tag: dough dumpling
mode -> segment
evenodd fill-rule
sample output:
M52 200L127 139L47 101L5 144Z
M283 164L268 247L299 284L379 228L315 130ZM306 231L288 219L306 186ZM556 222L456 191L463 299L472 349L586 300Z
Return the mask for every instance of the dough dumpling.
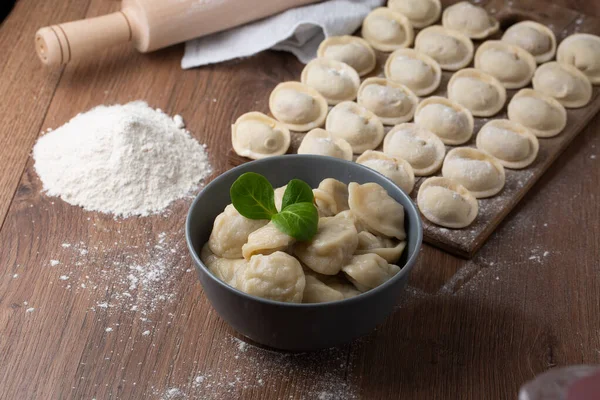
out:
M367 150L376 148L382 141L384 134L383 124L376 115L364 107L354 102L342 102L332 108L326 120L326 130L334 136L345 140L351 145L353 152L359 154Z
M499 23L495 18L488 14L486 10L480 6L474 5L466 1L462 1L446 8L442 15L442 25L446 28L458 31L473 39L483 39L498 31L499 27Z
M478 204L477 200L465 187L450 179L443 177L432 177L424 181L420 186L417 201L418 207L426 219L438 225L449 228L463 228L471 224L475 219L478 213Z
M473 116L484 117L489 117L498 113L502 108L506 101L506 90L500 82L492 76L476 69L468 68L456 72L451 78L447 87L448 99L457 103L465 107L471 112Z
M407 87L401 84L390 81L384 78L372 77L364 80L359 89L357 102L375 114L380 119L383 124L390 125L394 125L411 120L413 116L418 103L418 97Z
M399 267L389 263L384 259L376 254L366 254L353 256L348 264L341 269L359 291L364 292L377 287L389 280L400 271Z
M510 89L520 88L526 86L531 80L536 68L536 62L534 58L530 53L518 46L513 45L503 41L491 40L483 43L477 50L475 57L475 68L483 71L499 80L505 88Z
M338 273L342 266L346 264L356 249L358 242L357 231L353 221L342 215L331 217L324 217L319 219L318 230L316 234L311 241L305 242L300 242L295 246L294 253L304 264L312 270L321 274L328 275L334 275Z
M399 48L405 48L411 46L414 36L413 26L404 14L396 12L387 7L381 7L373 10L364 18L362 29L362 37L374 48L381 51L387 52L395 50Z
M425 54L420 53L413 49L400 49L393 52L388 58L385 65L385 75L388 80L405 85L418 96L424 96L430 94L438 88L441 81L441 68L437 61Z
M323 125L328 111L328 104L324 97L316 90L309 86L299 82L288 81L278 84L271 93L269 100L269 108L274 117L289 129L296 131L305 132Z
M441 12L441 5L440 0L388 0L388 7L392 10L404 14L415 28L424 28L434 23L439 19Z
M457 31L444 28L441 26L431 26L420 31L415 40L415 50L429 56L439 63L440 67L444 70L455 71L465 67L470 63L473 57L474 47L472 41L465 35Z
M389 131L384 140L383 149L384 153L404 159L411 165L416 176L425 176L430 175L438 171L442 164L445 154L445 146L439 137L423 127L413 123L405 123L396 126Z
M219 257L229 258L233 259L238 258L242 258L242 247L247 241L250 234L268 223L268 220L253 220L243 217L230 203L222 213L217 216L214 222L212 231L208 242L208 246L213 254Z
M514 95L508 106L508 118L512 121L518 122L530 130L536 137L552 137L557 135L565 128L567 121L567 116L566 109L555 99L540 92L527 88L521 90Z
M415 115L415 123L432 132L440 138L444 144L451 145L457 145L465 143L472 137L474 126L474 120L470 111L465 107L446 98L437 96L432 96L422 101L417 108Z
M271 156L282 155L286 153L290 145L291 137L289 130L284 124L259 112L250 112L240 116L232 126L232 146L235 152L241 156L253 159L259 159Z
M535 59L537 63L547 62L553 58L556 51L556 39L554 33L547 27L539 23L532 21L523 21L515 24L508 28L502 37L502 41L518 46L529 52Z
M348 188L346 184L333 178L326 178L319 184L318 188L312 190L315 198L315 202L320 216L332 216L347 210L349 210L348 199Z
M304 137L297 151L298 154L313 154L333 157L351 161L353 153L350 144L345 140L335 136L325 130L320 128L316 128L307 133Z
M325 58L316 58L307 64L303 70L301 76L301 82L316 89L327 101L328 105L334 105L344 101L350 101L355 100L360 83L360 78L357 72L351 67L343 62Z
M376 56L374 51L367 41L359 37L355 36L346 35L344 36L332 36L322 41L317 51L318 58L325 58L343 62L353 68L361 76L365 75L372 71L376 65Z
M249 261L247 267L238 275L238 289L248 294L267 299L284 302L297 303L301 303L306 283L305 276L300 262L290 255L283 252L278 251L268 255L254 255Z
M538 139L526 128L522 125L516 122L504 119L490 120L480 130L477 136L476 142L477 148L490 154L496 158L504 167L514 169L520 169L529 166L536 158L538 153L539 147Z
M281 211L281 208L284 194L287 187L287 185L274 189L274 201L276 208L278 212Z
M217 256L211 252L208 244L205 244L202 249L201 254L201 259L211 273L224 282L237 289L237 282L239 274L247 267L247 261L244 259L236 259L222 258Z
M317 303L337 301L344 299L344 295L339 291L327 285L314 276L307 274L305 275L306 283L303 298L303 303Z
M352 212L365 226L368 231L374 234L382 235L388 237L394 237L399 240L404 240L406 236L404 225L404 207L389 195L383 187L376 183L359 184L354 181L348 185L349 191L349 205Z
M415 183L415 179L413 170L410 164L406 161L398 157L385 154L385 153L377 151L368 150L357 158L356 162L362 165L364 165L380 173L390 179L404 191L408 194L412 191Z
M562 64L567 64L573 66L583 73L589 79L591 83L595 85L600 83L600 37L595 35L578 33L569 36L562 41L558 48L557 55L557 61Z
M505 172L504 168L497 159L490 155L477 149L465 147L460 147L449 151L444 161L442 169L442 175L446 178L452 179L463 186L472 193L474 197L479 198L490 197L501 191L505 184Z
M579 108L585 106L590 102L592 95L592 85L585 75L579 70L571 65L554 62L549 62L539 66L533 78L533 89L554 98L566 108Z
M295 242L294 238L286 234L277 228L272 222L268 222L265 226L251 233L248 237L247 243L243 245L242 249L243 257L248 261L253 255L260 254L266 255L278 251L285 251Z
M384 259L389 263L393 264L398 262L406 245L406 241L396 241L387 237L377 236L367 231L362 231L358 233L358 245L354 255L359 255L372 253L376 254Z

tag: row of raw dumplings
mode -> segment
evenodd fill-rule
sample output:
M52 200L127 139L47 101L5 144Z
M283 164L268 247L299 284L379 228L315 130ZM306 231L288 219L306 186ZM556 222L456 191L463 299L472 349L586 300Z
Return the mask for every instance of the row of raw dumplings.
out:
M340 300L358 295L384 283L401 270L397 264L405 247L404 208L386 193L384 188L375 183L359 184L355 183L345 184L332 178L323 180L313 191L320 218L317 233L310 242L297 242L266 220L250 220L239 214L233 205L229 205L215 220L209 240L202 249L201 258L204 263L215 276L231 286L249 294L277 301L313 303ZM275 189L275 204L280 209L285 187Z

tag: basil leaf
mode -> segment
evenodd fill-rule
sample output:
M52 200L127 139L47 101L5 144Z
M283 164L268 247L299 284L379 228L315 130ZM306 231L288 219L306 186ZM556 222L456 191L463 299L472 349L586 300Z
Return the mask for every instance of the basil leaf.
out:
M272 185L264 176L253 172L249 172L241 175L233 184L230 189L230 195L232 203L236 210L243 216L247 218L256 220L265 219L271 219L277 212L274 201L274 191Z
M301 180L297 179L292 179L287 185L284 195L282 199L282 204L281 209L284 209L291 204L307 202L308 203L313 203L314 197L312 189L308 184Z
M292 237L300 241L309 241L317 233L318 223L318 214L316 206L311 202L301 202L292 204L284 208L279 213L272 216L271 220L278 229Z

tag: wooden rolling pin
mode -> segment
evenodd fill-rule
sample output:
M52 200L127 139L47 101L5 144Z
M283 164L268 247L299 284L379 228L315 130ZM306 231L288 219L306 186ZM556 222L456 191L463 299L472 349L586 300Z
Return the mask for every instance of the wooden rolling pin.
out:
M290 8L316 2L321 0L140 0L123 0L121 11L98 17L49 26L39 29L35 36L35 45L37 53L42 62L48 65L61 65L77 59L92 58L108 47L132 41L134 47L141 52L147 52L236 26L275 14Z

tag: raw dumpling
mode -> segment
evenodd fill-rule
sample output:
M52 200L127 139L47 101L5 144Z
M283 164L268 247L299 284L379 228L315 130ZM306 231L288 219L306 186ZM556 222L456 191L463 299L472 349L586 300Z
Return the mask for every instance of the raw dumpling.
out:
M484 8L472 4L466 1L462 1L445 9L442 15L442 25L446 28L458 31L473 39L483 39L498 31L499 27L499 23L495 18L488 14Z
M418 96L424 96L430 94L438 88L441 81L441 68L437 61L425 54L417 52L413 49L400 49L393 52L388 58L385 65L385 75L388 80L405 85Z
M348 199L349 195L347 185L344 183L332 178L326 178L319 184L318 188L312 190L315 198L315 202L320 216L332 216L347 210L349 210Z
M384 259L376 254L366 254L353 256L349 263L341 269L359 291L364 292L379 286L389 280L400 271L399 267L389 263Z
M278 251L268 255L255 255L251 258L246 267L238 276L238 289L248 294L276 301L296 303L301 303L306 283L305 276L300 262L288 254L283 252Z
M557 61L562 64L569 64L580 70L590 81L594 85L600 83L600 37L594 35L578 33L569 36L561 42L558 48L557 55Z
M384 78L374 77L364 80L359 89L357 102L375 114L380 119L383 124L390 125L394 125L411 120L413 116L418 103L418 98L409 88L401 84L390 81Z
M385 259L389 263L397 263L406 245L406 241L395 241L392 239L385 237L377 236L367 231L362 231L358 233L358 246L355 252L356 255L374 253Z
M271 112L276 119L286 125L287 129L304 132L322 126L327 115L328 107L327 102L323 96L316 90L309 86L299 82L288 81L278 84L272 92L269 98L269 107Z
M241 156L256 159L272 156L285 154L290 146L291 137L288 128L283 124L259 112L250 112L240 116L232 126L232 146L235 152Z
M212 231L208 242L208 246L213 254L219 257L229 258L233 259L238 258L242 258L242 247L247 241L250 234L268 223L268 220L253 220L243 217L230 203L222 213L217 216L214 222Z
M311 241L307 242L300 242L295 246L294 253L305 265L314 271L326 275L336 275L340 270L348 261L356 249L358 242L357 231L353 221L343 215L339 216L319 218L318 231Z
M533 56L521 47L513 45L503 41L491 40L483 43L478 49L475 55L475 68L483 71L493 76L501 82L505 88L510 89L520 88L527 85L531 80L536 68L536 62Z
M521 90L514 95L508 106L508 118L513 121L520 123L531 131L536 137L551 137L560 133L566 125L567 121L567 114L565 108L555 99L537 91L525 88Z
M205 244L202 249L201 254L201 259L211 273L224 282L237 289L237 282L239 274L247 267L247 261L244 259L236 259L222 258L217 256L211 252L208 244Z
M348 187L349 189L349 205L352 212L366 228L371 233L388 237L394 237L399 240L404 240L406 237L404 226L404 207L389 195L383 187L376 183L367 183L361 185L355 182L351 182Z
M472 61L474 48L471 40L466 36L460 32L444 28L441 26L431 26L420 31L415 40L415 50L429 56L439 63L440 67L444 70L453 71L466 67Z
M373 9L364 19L362 29L362 36L375 49L386 52L392 51L401 48L405 48L410 46L414 38L414 33L412 25L405 15L391 10L391 9L384 7Z
M298 154L313 154L333 157L351 161L353 153L352 148L346 140L332 135L324 129L316 128L307 133L304 137L297 151Z
M374 51L367 41L361 38L354 36L347 35L343 36L332 36L322 41L317 51L317 56L321 58L325 58L343 62L355 69L360 76L366 75L374 69L376 65L376 56Z
M243 257L248 261L253 255L260 254L267 255L279 251L286 251L295 241L295 239L278 229L272 222L268 222L268 224L253 232L249 235L247 243L243 245L242 250Z
M434 23L439 19L441 12L441 5L440 0L388 0L388 7L394 11L404 14L410 21L415 28L424 28Z
M316 58L307 64L303 70L301 76L301 82L317 90L327 101L329 105L334 105L344 101L350 101L355 100L360 83L360 78L357 72L347 64L332 59L322 58Z
M478 213L478 201L465 187L450 179L443 177L431 177L424 181L420 186L417 199L418 206L422 214L430 221L438 225L449 228L463 228L471 224L475 219Z
M413 189L415 182L414 172L410 164L406 161L398 157L385 154L384 152L368 150L357 158L356 162L366 166L380 173L390 179L406 193L409 194Z
M554 62L551 62L540 65L537 69L533 78L533 89L554 98L566 108L578 108L587 105L591 99L592 93L592 85L585 75L578 69L571 65Z
M367 150L376 148L381 142L383 138L384 132L383 124L376 115L364 107L353 102L342 102L332 108L326 120L326 129L335 137L341 138L345 140L351 145L353 152L359 154Z
M419 125L432 132L440 138L444 144L451 145L458 145L466 142L472 137L474 126L474 121L471 113L468 109L461 105L443 97L433 96L422 101L418 106L415 115L415 122Z
M477 148L486 152L497 158L500 163L506 168L517 169L525 168L533 162L537 156L539 148L539 143L537 138L524 126L516 122L504 119L490 120L480 130L477 136L476 141Z
M539 23L532 21L522 21L513 25L506 30L502 37L502 41L518 46L529 52L535 59L537 63L547 62L553 58L556 51L556 38L553 32L547 27Z
M329 286L321 281L316 277L312 275L307 274L305 275L306 283L303 296L303 303L317 303L337 301L344 299L344 295L339 291Z
M447 89L449 99L465 107L471 112L473 116L484 117L489 117L498 113L502 108L506 100L506 90L498 80L492 76L476 69L468 68L456 72L449 81Z
M503 166L494 157L474 148L463 147L452 150L447 154L442 167L442 175L446 178L452 179L463 186L472 193L473 197L480 198L489 197L494 195L501 191L505 183L505 172Z
M424 176L433 174L441 167L445 153L445 147L443 143L436 135L424 128L414 123L405 123L396 126L389 131L384 140L383 149L384 153L404 159L412 166L414 174L418 176Z

